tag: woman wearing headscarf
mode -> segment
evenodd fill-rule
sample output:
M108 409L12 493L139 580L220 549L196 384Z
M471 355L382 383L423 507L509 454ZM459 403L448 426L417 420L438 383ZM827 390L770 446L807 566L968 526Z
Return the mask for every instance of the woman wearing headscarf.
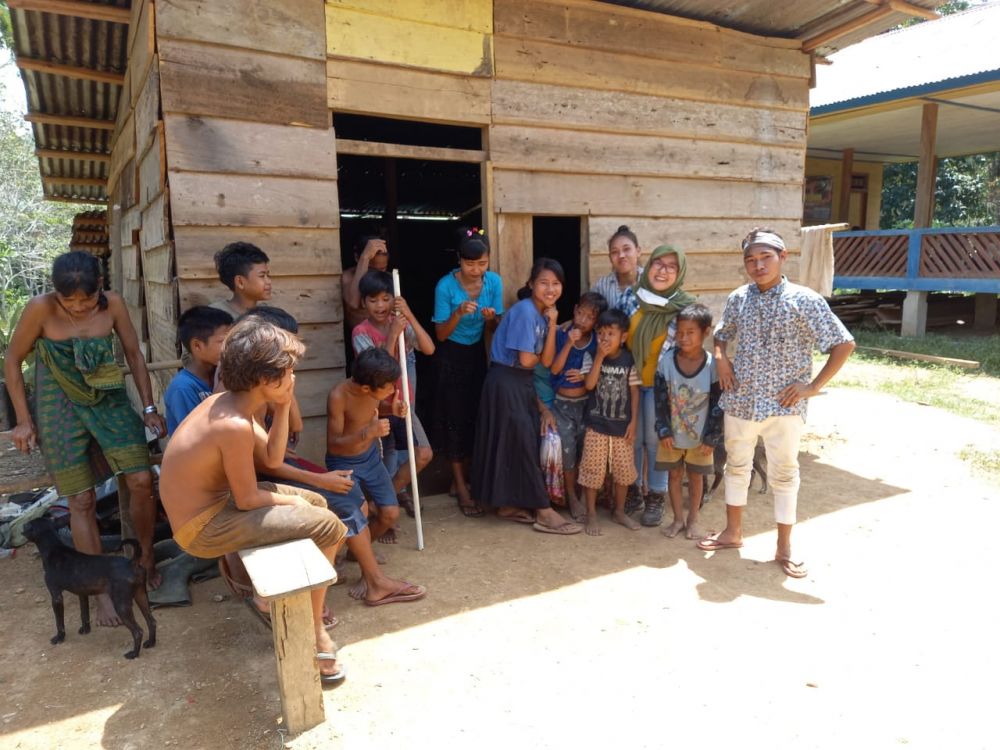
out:
M635 456L640 488L644 483L647 491L641 521L644 526L658 526L662 520L668 472L654 469L659 441L655 426L655 402L653 390L654 376L661 352L673 345L677 313L697 298L682 290L686 274L686 259L683 252L668 245L661 245L652 252L635 288L639 309L631 316L628 343L641 376L639 420L636 430ZM638 497L636 507L642 502Z

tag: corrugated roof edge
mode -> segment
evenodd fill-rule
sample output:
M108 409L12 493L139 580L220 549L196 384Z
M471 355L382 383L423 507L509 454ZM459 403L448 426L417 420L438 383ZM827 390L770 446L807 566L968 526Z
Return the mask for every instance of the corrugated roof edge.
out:
M976 73L913 86L890 90L810 108L810 117L816 117L889 102L916 97L925 96L996 81L1000 81L1000 68L991 70Z

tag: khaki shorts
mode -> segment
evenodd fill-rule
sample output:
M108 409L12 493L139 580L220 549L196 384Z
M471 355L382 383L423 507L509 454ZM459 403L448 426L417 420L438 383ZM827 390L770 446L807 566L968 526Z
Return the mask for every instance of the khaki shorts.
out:
M599 489L603 487L606 475L609 469L615 485L629 485L635 483L637 476L634 455L634 446L626 441L624 437L617 437L601 434L591 429L586 429L583 442L583 453L579 464L578 481L581 486L592 489Z
M714 473L714 450L706 454L702 454L701 445L691 448L684 448L666 449L661 444L658 448L655 465L657 471L680 469L683 465L690 472L708 475Z
M347 535L346 525L327 507L325 499L317 493L309 490L259 481L258 488L282 494L299 496L307 500L311 505L278 505L246 510L237 509L232 496L203 512L175 531L174 538L185 551L197 557L212 558L244 549L300 539L311 538L321 550L340 545Z

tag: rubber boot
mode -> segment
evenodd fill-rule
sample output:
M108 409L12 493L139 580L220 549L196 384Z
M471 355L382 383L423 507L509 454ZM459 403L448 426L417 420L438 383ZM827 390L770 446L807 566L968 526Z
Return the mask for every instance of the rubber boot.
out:
M626 515L631 515L643 511L645 506L643 495L638 485L634 484L628 487L624 509Z
M649 527L659 526L662 523L665 501L664 493L652 492L647 493L644 509L640 521L641 525Z

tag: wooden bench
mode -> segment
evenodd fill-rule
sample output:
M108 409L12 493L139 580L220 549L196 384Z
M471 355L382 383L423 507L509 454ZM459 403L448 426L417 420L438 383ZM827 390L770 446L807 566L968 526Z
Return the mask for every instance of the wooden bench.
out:
M315 633L310 591L336 582L336 572L311 539L302 539L279 544L242 550L239 553L259 597L269 603L282 711L286 727L292 733L298 733L324 722L325 714L318 662L316 656Z

